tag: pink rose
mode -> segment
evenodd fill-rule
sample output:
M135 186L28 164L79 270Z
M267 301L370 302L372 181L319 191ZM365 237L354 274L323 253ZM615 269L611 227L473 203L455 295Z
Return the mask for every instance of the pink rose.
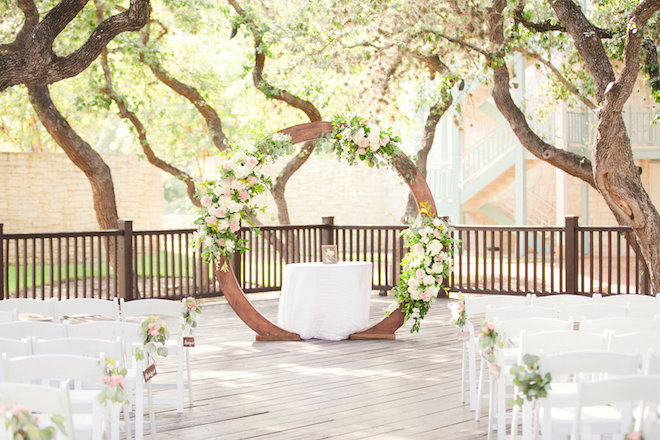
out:
M626 435L626 439L629 440L642 440L642 436L640 432L639 431L635 431Z
M361 138L356 142L359 147L366 148L368 147L368 139L366 138Z
M216 223L218 219L217 218L213 216L208 216L210 217L206 217L205 222L206 220L207 225L211 226L212 224Z
M201 205L205 207L207 207L211 204L212 200L209 196L205 195L203 195L200 200Z
M421 294L421 299L426 302L430 301L431 297L430 293L425 292Z
M387 145L388 142L389 144L390 139L388 135L383 135L380 140L380 145L383 146Z
M224 244L224 239L221 238L217 240L217 244L220 246L223 246Z
M158 335L158 330L154 329L153 329L149 331L149 334L154 337L157 337Z
M110 384L111 380L110 376L106 375L104 375L101 377L101 381L105 384Z
M255 185L258 181L257 177L251 176L247 179L250 185Z
M247 165L253 168L254 167L258 164L258 160L254 157L248 157L247 161L246 162Z
M423 269L419 268L421 269L417 269L415 274L417 278L423 279L426 275L426 273Z
M488 323L488 328L490 331L494 330L494 324L492 323Z
M152 330L154 328L155 324L153 323L149 323L148 326L148 330Z
M232 193L232 189L231 188L227 188L224 193L225 196L227 197L231 197Z
M439 239L440 237L441 239L441 235L439 231L435 230L433 232L434 237Z
M464 303L463 301L459 301L457 305L457 311L459 314L463 311L464 307Z
M222 217L226 215L227 209L223 207L220 207L215 210L213 214L217 217Z
M362 147L360 147L357 149L357 153L360 155L366 154L366 149Z
M12 412L15 416L19 414L20 413L25 412L26 410L25 408L19 405L17 405L12 408Z
M245 191L240 191L239 193L239 197L241 202L245 202L248 198L249 200L249 194Z
M229 162L225 162L223 163L223 167L226 171L230 171L232 168L232 164Z
M239 229L240 231L240 227L238 223L230 223L230 231L233 233L237 232Z
M424 247L421 243L418 243L413 246L413 252L418 255L424 255L425 252Z

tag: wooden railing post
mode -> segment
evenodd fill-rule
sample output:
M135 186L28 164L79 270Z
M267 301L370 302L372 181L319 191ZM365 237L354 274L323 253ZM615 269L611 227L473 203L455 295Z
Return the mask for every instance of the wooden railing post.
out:
M323 227L321 235L321 245L330 245L334 244L334 236L333 232L334 220L334 216L327 216L322 218L322 223ZM319 251L320 253L320 248Z
M565 240L565 262L566 284L564 293L573 294L578 293L578 222L579 216L565 216L565 228L564 232Z
M4 284L5 286L4 274L5 270L4 259L4 242L3 227L3 223L0 223L0 300L5 299Z
M118 296L128 301L134 299L133 284L133 252L132 247L133 231L132 220L128 219L119 219L118 226L122 233L118 242L117 256L117 262Z

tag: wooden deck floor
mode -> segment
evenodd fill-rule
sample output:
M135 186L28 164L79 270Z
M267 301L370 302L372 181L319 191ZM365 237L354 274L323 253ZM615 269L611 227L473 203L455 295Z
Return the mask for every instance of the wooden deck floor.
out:
M172 409L158 406L156 416L159 439L195 440L200 439L276 439L281 440L314 439L486 439L485 419L477 425L467 406L460 403L460 352L455 329L447 324L450 315L444 299L435 302L419 334L409 334L409 323L398 331L395 341L345 341L257 342L252 331L244 325L224 301L207 302L196 335L197 347L192 349L194 405L179 415ZM263 314L274 320L277 313L277 297L267 296L253 301ZM393 298L373 295L371 309L373 321L379 320L383 309Z

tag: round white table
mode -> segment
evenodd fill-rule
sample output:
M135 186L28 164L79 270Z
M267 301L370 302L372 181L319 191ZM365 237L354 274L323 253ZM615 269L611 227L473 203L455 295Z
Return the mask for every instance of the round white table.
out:
M335 264L311 263L294 263L285 265L278 312L277 324L282 328L299 334L302 339L312 339L339 340L348 338L352 334L368 326L372 279L372 262L339 262Z

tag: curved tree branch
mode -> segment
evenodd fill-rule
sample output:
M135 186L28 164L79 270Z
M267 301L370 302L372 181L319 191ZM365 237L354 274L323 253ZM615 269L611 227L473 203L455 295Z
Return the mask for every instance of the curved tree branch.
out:
M320 112L312 103L292 94L286 90L275 87L266 81L263 76L266 57L263 47L264 42L255 22L249 16L236 0L226 0L249 27L254 39L255 59L255 66L253 70L253 82L256 88L270 98L282 101L292 107L303 111L311 122L321 121L322 117ZM315 147L314 142L306 142L299 151L285 166L273 185L271 192L277 206L279 224L290 224L290 218L284 194L286 184L294 172L298 170L308 159Z
M549 20L542 22L534 22L527 20L522 16L525 4L522 1L514 11L514 19L515 23L523 25L525 28L541 33L558 31L559 32L566 32L566 27L558 23L553 23ZM615 35L611 30L594 27L597 36L602 39L609 39Z
M23 38L24 44L18 45L5 53L0 53L0 92L16 84L35 85L46 85L75 76L87 68L100 54L102 49L115 37L123 32L139 30L147 22L150 6L149 0L131 0L130 7L125 11L108 18L97 26L85 43L72 53L63 57L56 55L52 49L54 41L64 27L74 18L87 2L87 0L62 0L37 24L33 27L29 38ZM27 11L31 5L26 4Z
M24 25L19 31L14 41L8 44L0 44L0 55L6 53L13 51L25 46L26 40L39 21L39 13L33 0L18 0L17 3L18 8L24 13Z
M49 133L74 164L84 172L91 185L95 212L99 226L103 229L116 229L118 225L118 216L113 183L110 169L97 152L79 136L57 109L52 100L47 86L39 86L29 85L28 90L30 101L41 122Z
M594 110L597 106L588 97L583 95L566 77L562 75L560 71L550 62L537 53L529 50L523 47L518 47L513 49L523 54L540 62L549 69L560 82L589 109Z
M510 93L509 85L510 77L504 58L505 52L501 51L491 56L487 56L486 61L493 69L493 86L492 95L499 110L507 120L512 129L524 147L537 157L559 168L572 175L581 179L595 187L593 172L591 162L586 158L564 150L558 149L544 142L530 127L523 113L516 105ZM506 0L494 0L489 12L489 29L491 42L497 47L503 47L504 42L503 19L503 11L506 5Z
M135 113L128 109L124 99L118 95L113 89L111 73L108 62L107 50L103 49L101 56L101 64L103 69L105 81L105 87L101 90L114 101L118 108L122 118L129 120L136 130L140 145L149 163L171 175L183 182L186 186L188 196L194 206L202 207L196 196L196 190L193 179L188 173L173 166L158 157L152 148L148 139L146 129Z

